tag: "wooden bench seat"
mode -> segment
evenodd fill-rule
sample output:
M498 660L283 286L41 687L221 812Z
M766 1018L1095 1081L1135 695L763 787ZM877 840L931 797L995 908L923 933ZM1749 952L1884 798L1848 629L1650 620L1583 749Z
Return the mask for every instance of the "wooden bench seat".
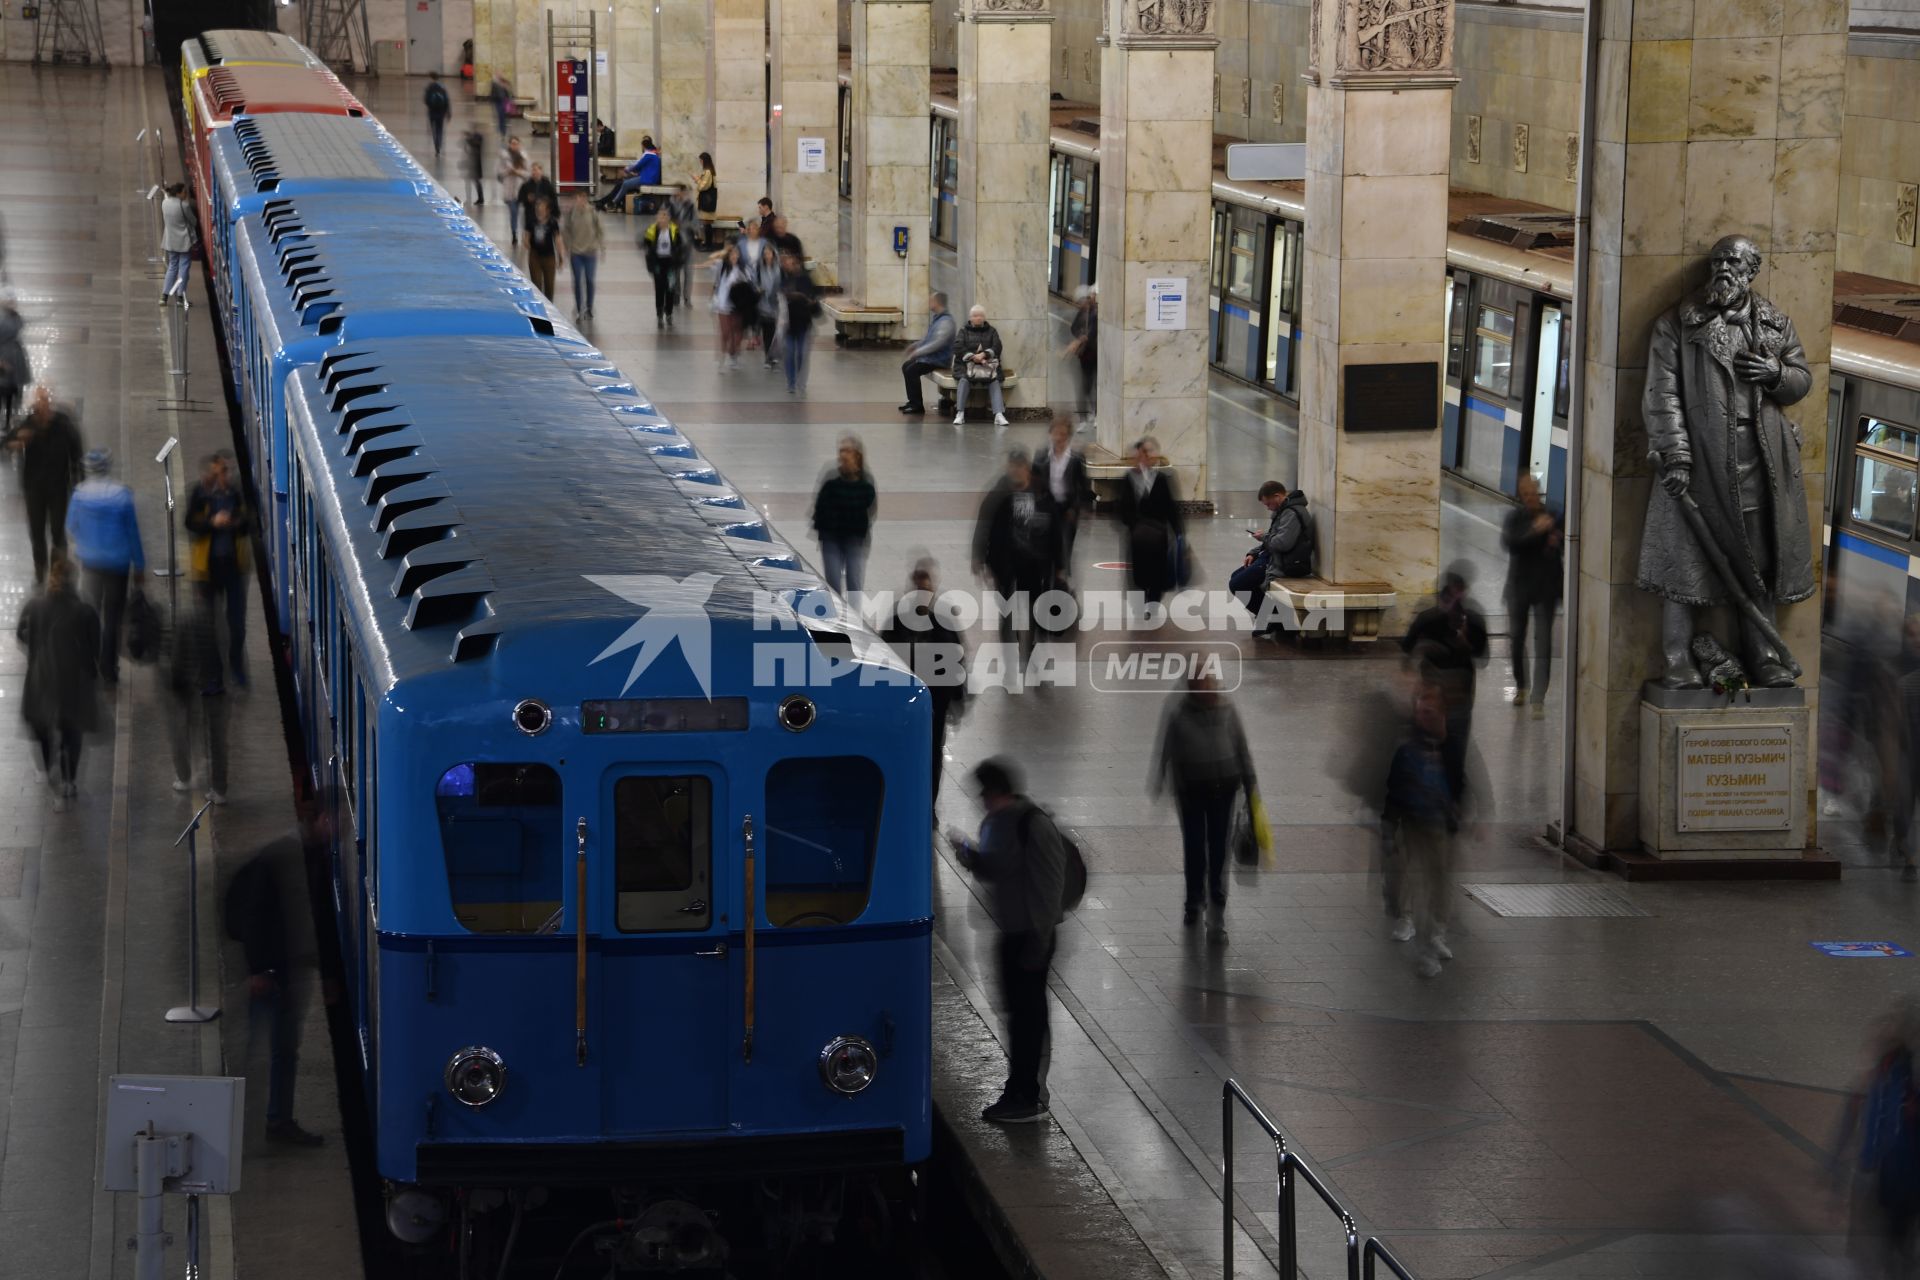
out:
M938 413L944 415L956 413L956 380L950 370L937 370L929 375L939 392ZM1018 372L1003 365L1001 380L1003 393L1018 384L1019 377ZM984 384L969 384L968 395L969 401L976 390L984 398Z
M551 114L525 112L522 118L526 120L533 136L547 136L551 134L553 129L554 119Z
M1110 509L1117 501L1121 490L1133 468L1132 459L1120 457L1096 443L1090 442L1083 448L1089 483L1094 492L1096 510ZM1171 471L1171 465L1165 457L1156 460L1156 471Z
M1316 577L1276 579L1268 585L1268 598L1293 611L1291 623L1282 622L1283 630L1299 639L1311 636L1321 639L1340 637L1350 644L1371 644L1378 640L1381 617L1395 604L1397 596L1389 584L1377 582L1332 583Z
M891 340L904 315L898 307L869 305L843 296L825 296L820 299L823 313L835 323L837 343L850 346Z

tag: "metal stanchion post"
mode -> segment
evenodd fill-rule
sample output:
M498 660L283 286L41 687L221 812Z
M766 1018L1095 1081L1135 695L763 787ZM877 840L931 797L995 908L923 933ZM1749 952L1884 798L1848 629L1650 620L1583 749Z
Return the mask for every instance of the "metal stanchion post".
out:
M156 569L153 574L166 578L169 590L169 624L177 629L177 584L180 573L177 563L175 496L171 478L170 457L178 445L177 437L169 437L154 459L162 468L167 518L167 566L164 570Z
M188 936L187 943L189 1003L168 1010L164 1018L171 1023L203 1023L218 1018L220 1011L218 1005L202 1006L199 1002L198 976L197 911L197 853L195 835L204 815L213 802L209 799L200 808L174 843L176 849L184 841L188 852Z
M165 1264L164 1199L168 1138L154 1133L150 1123L146 1132L136 1138L137 1196L136 1280L163 1280Z
M186 1211L186 1249L187 1257L186 1280L201 1280L200 1251L200 1197L196 1194L188 1194Z

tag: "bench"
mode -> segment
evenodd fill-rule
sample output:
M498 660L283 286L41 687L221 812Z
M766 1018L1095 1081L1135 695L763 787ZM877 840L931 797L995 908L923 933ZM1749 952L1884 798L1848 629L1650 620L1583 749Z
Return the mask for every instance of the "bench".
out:
M1293 610L1291 619L1281 621L1282 630L1301 640L1310 635L1322 639L1341 637L1348 645L1373 643L1378 640L1381 617L1395 604L1396 595L1389 584L1376 582L1335 583L1317 577L1274 579L1267 587L1268 599L1277 601L1283 608Z
M828 296L821 299L822 312L835 323L836 342L846 346L856 346L864 343L888 341L893 337L892 331L904 320L900 308L888 306L873 306L840 296Z
M956 412L956 381L950 370L937 370L930 375L939 393L938 413L944 415ZM1003 365L1001 381L1003 392L1017 385L1019 377L1018 373ZM968 388L968 399L978 388L984 396L984 384L970 384Z
M525 112L522 118L526 120L533 136L549 136L552 132L554 120L552 114L538 114L530 112Z
M1123 458L1090 441L1085 447L1084 454L1089 483L1095 494L1095 510L1107 510L1117 503L1122 486L1126 484L1133 465L1130 458ZM1156 470L1171 471L1171 464L1163 457L1156 461Z
M668 185L643 185L634 192L630 192L625 198L622 207L622 213L638 213L637 203L647 199L664 200L674 195L675 187Z
M710 250L720 247L721 241L716 238L716 233L722 226L735 227L740 223L742 215L721 212L698 212L698 217L702 225L702 237L703 247Z
M599 177L604 181L613 182L622 178L626 170L637 161L637 157L596 157L596 169Z

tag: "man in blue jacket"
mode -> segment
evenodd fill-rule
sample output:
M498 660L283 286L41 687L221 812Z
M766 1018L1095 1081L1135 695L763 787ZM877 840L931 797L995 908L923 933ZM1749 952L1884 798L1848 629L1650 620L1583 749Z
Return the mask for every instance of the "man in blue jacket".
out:
M120 631L130 580L145 572L144 556L131 489L110 479L111 453L105 449L95 449L86 454L83 465L86 478L74 489L67 512L67 540L82 569L82 595L100 616L100 650L98 665L105 684L116 683Z
M662 158L652 138L648 136L642 138L642 154L627 168L625 180L600 202L599 207L603 210L622 205L628 194L639 191L644 187L661 185ZM641 212L651 213L650 202L643 202Z
M922 391L922 381L927 374L949 368L952 363L952 352L956 331L956 322L947 309L948 298L944 292L934 292L929 299L929 324L924 338L908 350L903 369L907 399L898 409L903 414L916 415L925 414Z

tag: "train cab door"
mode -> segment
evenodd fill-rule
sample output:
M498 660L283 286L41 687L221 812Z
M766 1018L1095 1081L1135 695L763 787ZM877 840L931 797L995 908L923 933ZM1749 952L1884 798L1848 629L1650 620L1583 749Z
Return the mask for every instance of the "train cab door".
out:
M1540 483L1549 506L1561 507L1564 492L1565 428L1570 321L1561 305L1548 297L1536 295L1532 306L1534 348L1531 354L1528 402L1525 406L1526 444L1518 474L1532 474Z
M716 1131L727 1125L729 1055L739 1044L727 931L739 912L727 910L725 869L734 823L724 820L724 779L701 765L651 765L614 769L604 783L597 848L589 858L604 901L588 915L599 923L598 944L590 958L589 982L598 991L596 1029L589 1032L590 1052L599 1058L604 1125L609 1134Z

